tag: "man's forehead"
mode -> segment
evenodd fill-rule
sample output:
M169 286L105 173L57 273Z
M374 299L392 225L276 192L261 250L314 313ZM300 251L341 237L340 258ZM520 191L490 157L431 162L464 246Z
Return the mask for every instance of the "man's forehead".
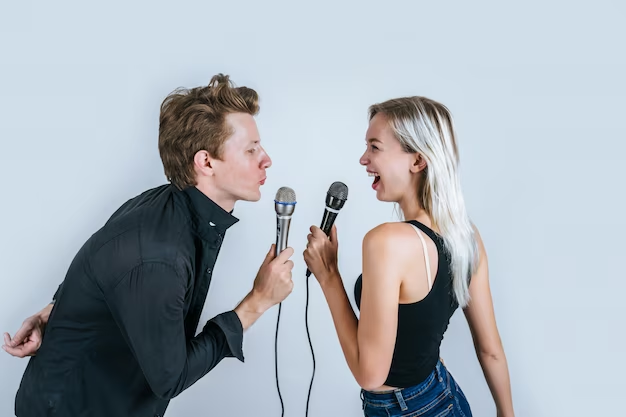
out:
M230 127L232 132L232 134L228 140L233 146L246 146L260 142L260 136L254 119L250 114L232 113L226 116L226 120Z

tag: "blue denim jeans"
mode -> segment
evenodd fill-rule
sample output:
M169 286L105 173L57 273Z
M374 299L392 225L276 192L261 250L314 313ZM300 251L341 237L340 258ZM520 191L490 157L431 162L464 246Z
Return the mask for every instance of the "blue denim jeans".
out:
M445 416L468 417L472 416L469 404L464 394L443 363L438 361L436 368L423 382L411 387L381 392L373 392L361 390L361 395L365 417L441 417Z

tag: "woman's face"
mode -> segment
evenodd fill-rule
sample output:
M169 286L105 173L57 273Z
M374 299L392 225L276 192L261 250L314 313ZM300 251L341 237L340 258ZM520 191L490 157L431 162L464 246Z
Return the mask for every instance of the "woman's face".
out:
M377 200L391 202L400 202L408 192L415 195L417 188L417 178L419 154L413 153L406 153L395 136L384 114L378 113L371 119L365 138L367 147L360 159L360 164L366 167L368 174L373 177L372 187L376 192Z

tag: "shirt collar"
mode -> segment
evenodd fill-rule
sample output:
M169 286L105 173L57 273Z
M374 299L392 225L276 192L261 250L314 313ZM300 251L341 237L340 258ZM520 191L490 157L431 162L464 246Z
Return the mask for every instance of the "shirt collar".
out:
M217 228L219 231L224 232L240 220L231 214L234 211L228 212L225 210L194 186L191 186L184 189L184 192L189 196L193 210L201 223L208 226Z

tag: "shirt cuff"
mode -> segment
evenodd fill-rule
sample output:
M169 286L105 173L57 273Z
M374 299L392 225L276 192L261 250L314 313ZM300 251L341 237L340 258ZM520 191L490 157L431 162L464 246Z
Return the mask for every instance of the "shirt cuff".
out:
M233 311L229 311L216 316L207 323L207 326L212 323L216 325L221 329L225 336L230 352L226 357L235 357L244 363L243 349L242 351L243 335L243 327L237 314Z

